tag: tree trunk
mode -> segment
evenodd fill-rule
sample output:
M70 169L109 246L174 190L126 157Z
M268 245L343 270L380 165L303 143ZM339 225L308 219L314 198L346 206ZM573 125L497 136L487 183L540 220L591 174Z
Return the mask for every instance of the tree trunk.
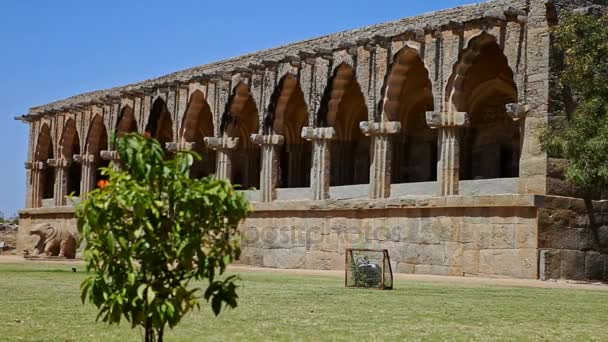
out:
M151 323L148 319L146 319L145 330L145 342L155 342L154 330Z
M163 342L164 328L165 327L158 329L157 335L158 339L157 342Z

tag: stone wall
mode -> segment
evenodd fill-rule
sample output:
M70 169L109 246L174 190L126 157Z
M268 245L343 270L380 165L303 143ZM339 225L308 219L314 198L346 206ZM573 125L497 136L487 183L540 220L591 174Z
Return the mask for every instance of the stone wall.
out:
M570 279L587 281L589 280L608 280L608 201L585 201L580 199L563 197L545 197L538 213L538 242L540 254L540 264L539 275L541 279Z
M506 195L431 197L420 198L408 197L369 200L363 199L313 201L254 202L255 211L241 226L243 252L239 263L262 267L343 270L345 249L350 247L388 249L394 272L437 275L555 279L567 279L593 281L608 279L608 201L587 202L577 198L510 194ZM38 223L47 222L77 231L72 207L24 209L20 214L20 227L17 243L17 251L31 250L36 238L29 235L30 229Z
M394 272L407 273L462 276L506 277L536 279L538 275L536 213L532 199L512 201L512 196L498 196L492 201L481 200L468 207L459 206L471 200L462 198L448 205L432 199L425 201L394 201L386 203L378 202L379 208L351 201L337 205L329 203L321 209L311 210L307 202L294 203L289 207L279 211L266 207L256 211L243 225L243 253L240 261L245 264L264 267L344 270L345 248L361 248L388 249ZM510 201L512 206L502 206Z

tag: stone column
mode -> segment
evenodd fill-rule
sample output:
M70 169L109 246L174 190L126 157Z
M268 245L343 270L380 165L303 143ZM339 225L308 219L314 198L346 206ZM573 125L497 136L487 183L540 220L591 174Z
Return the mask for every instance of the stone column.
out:
M216 176L217 178L230 180L232 168L231 151L237 147L240 138L222 137L205 137L204 140L206 145L211 149L215 150L217 155L216 168Z
M303 127L301 136L306 140L312 141L313 147L313 157L311 170L310 185L313 200L324 200L329 198L330 178L330 141L336 138L336 133L334 127L311 128L313 127Z
M365 135L371 137L373 146L370 167L370 177L369 198L386 198L390 197L391 172L392 144L392 135L399 133L401 129L401 122L380 122L367 121L360 123L360 129Z
M439 129L438 140L439 159L437 167L437 177L440 187L440 196L458 195L459 191L460 167L460 145L459 128L468 126L469 122L469 114L465 112L426 112L426 123L433 129Z
M278 147L284 144L284 136L280 135L273 135L251 134L251 140L253 143L261 146L261 164L260 178L261 202L270 202L276 199L276 188L278 185L280 174L278 154Z
M70 194L67 193L68 175L67 171L72 162L72 160L62 158L58 159L48 159L48 165L55 168L54 200L56 206L64 206L66 203L65 197Z
M33 162L26 162L25 167L30 171L31 175L30 192L30 196L28 200L28 207L32 208L36 208L41 206L41 198L40 187L42 170L48 167L45 162L39 161Z
M95 177L97 169L97 161L94 155L74 155L74 161L82 164L81 189L81 196L83 196L88 192L95 188Z

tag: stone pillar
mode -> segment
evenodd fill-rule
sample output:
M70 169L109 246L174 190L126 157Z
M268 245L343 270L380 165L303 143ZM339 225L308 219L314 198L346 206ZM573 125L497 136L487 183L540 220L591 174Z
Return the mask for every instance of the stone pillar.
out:
M55 206L64 206L66 203L65 197L70 194L67 193L68 175L67 171L72 162L72 160L62 158L58 159L48 159L48 165L55 168L54 200Z
M229 180L231 176L232 166L231 154L231 150L234 150L237 146L240 138L222 137L219 138L215 137L205 137L204 140L206 145L211 149L215 150L217 155L216 168L216 177L221 179L225 179Z
M434 129L439 129L438 140L439 159L437 167L437 177L440 187L440 196L458 195L459 191L460 170L460 145L459 128L469 125L469 115L465 112L426 112L426 121L429 126Z
M278 147L284 144L284 136L280 135L273 135L251 134L251 140L253 143L261 146L261 164L260 178L261 202L270 202L276 199L276 188L278 185L280 174L278 152Z
M83 196L88 192L95 188L95 177L97 169L97 161L94 155L74 155L74 161L82 164L81 189L81 196Z
M401 129L401 122L380 122L367 121L360 123L360 129L365 135L371 137L373 147L370 166L370 177L369 198L386 198L390 197L392 145L392 135L399 133Z
M42 170L48 167L46 163L41 161L36 161L34 162L26 162L25 166L30 172L31 176L30 191L30 195L28 203L28 207L32 208L36 208L41 206L41 198L42 196L40 192L41 190L40 186Z
M336 139L336 133L334 127L311 128L313 127L303 127L301 136L306 140L312 141L313 147L313 158L311 172L310 182L312 197L313 200L324 200L329 198L330 178L330 174L331 170L330 165L330 140Z
M120 165L120 157L118 153L118 151L112 150L104 150L100 151L100 157L102 160L109 161L111 162L114 170L120 170L121 166Z

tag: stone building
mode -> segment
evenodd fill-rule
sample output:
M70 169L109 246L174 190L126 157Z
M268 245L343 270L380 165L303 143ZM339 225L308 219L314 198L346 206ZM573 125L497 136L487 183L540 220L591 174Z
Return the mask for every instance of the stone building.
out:
M212 174L243 185L256 210L242 226L244 251L240 262L258 266L284 268L343 269L345 247L388 248L395 272L466 276L533 278L605 279L607 272L608 226L604 226L606 205L599 200L588 207L561 175L562 161L549 159L539 146L538 130L559 119L562 96L557 87L558 55L553 49L550 28L565 10L591 11L603 1L498 0L442 11L317 38L193 68L132 85L88 93L32 109L20 119L30 126L26 208L20 214L21 225L20 250L29 248L28 228L41 221L74 228L73 205L67 194L83 195L95 187L101 176L97 169L118 158L111 132L149 132L170 152L193 148L205 157L195 166L194 177Z

